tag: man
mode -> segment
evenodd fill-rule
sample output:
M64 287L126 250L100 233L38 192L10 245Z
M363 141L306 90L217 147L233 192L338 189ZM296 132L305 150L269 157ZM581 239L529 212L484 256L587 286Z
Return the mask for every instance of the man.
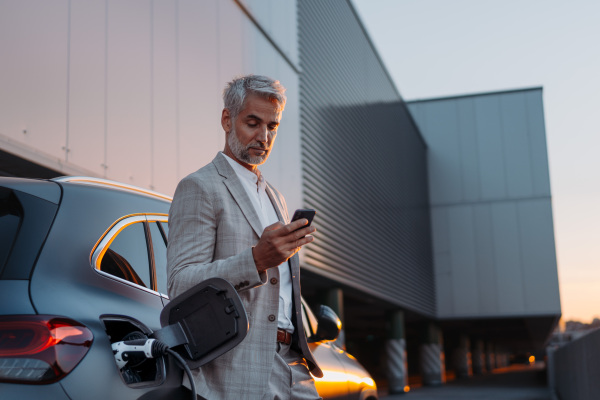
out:
M194 372L198 393L208 399L319 399L308 369L316 376L323 376L307 345L302 323L301 312L298 251L304 245L312 241L315 228L306 226L307 220L303 219L290 223L284 197L264 180L257 167L266 161L272 149L286 100L283 87L278 81L262 76L249 75L232 80L225 88L221 124L226 134L225 148L207 165L183 179L177 187L170 211L168 257L169 295L173 298L210 277L221 277L232 283L243 301L249 320L249 331L244 341L234 349Z

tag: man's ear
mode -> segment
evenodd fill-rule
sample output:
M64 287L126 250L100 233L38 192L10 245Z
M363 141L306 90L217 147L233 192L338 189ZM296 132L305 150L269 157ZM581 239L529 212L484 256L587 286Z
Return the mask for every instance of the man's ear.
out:
M230 111L226 108L222 109L221 124L225 132L231 132L232 122Z

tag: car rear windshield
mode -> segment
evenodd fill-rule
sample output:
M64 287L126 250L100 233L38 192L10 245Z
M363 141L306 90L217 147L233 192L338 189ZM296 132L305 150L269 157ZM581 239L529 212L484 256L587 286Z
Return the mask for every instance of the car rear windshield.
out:
M56 213L57 205L30 194L4 187L0 187L0 279L28 279Z
M0 243L2 244L0 247L0 270L2 270L5 264L16 237L22 218L23 213L19 203L16 199L12 191L5 189L0 189Z

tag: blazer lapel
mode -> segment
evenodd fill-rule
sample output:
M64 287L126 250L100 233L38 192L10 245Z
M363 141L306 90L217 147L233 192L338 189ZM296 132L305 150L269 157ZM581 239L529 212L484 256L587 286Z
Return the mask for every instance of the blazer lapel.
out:
M219 152L213 161L214 164L219 174L224 177L223 182L238 205L248 222L259 237L262 235L263 229L259 218L243 186L234 170L230 166L224 155Z
M273 205L279 220L286 225L289 221L286 220L287 212L284 217L284 208L278 196L276 196L273 190L268 183L266 187L266 192L270 200ZM299 257L297 253L288 260L292 276L293 287L294 293L299 293L299 283L296 278L299 274L300 270L299 263Z
M280 202L278 198L274 193L273 190L269 184L267 183L265 190L276 212L278 218L283 224L287 224L287 222L283 214L283 206Z

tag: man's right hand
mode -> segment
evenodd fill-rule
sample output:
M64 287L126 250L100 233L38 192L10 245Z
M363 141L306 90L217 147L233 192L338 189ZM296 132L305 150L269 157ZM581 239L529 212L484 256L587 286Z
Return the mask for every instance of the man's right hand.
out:
M308 223L308 219L300 219L284 226L281 222L277 222L265 228L262 235L257 244L252 250L256 267L259 273L271 268L276 267L287 260L300 250L302 246L313 241L314 237L309 235L317 230L313 226L303 227Z

